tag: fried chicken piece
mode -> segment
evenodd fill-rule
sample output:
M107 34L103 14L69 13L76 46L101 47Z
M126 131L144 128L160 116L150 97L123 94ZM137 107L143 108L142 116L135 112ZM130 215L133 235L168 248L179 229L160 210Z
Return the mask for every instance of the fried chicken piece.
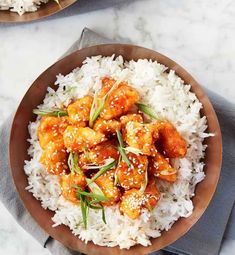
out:
M94 130L104 134L107 136L108 135L112 135L116 134L116 130L120 130L121 128L121 123L119 121L111 119L109 120L105 120L101 118L99 118L95 123L93 127Z
M187 144L183 137L182 137L173 125L168 121L161 121L156 123L155 122L155 127L159 133L159 135L160 139L159 144L161 144L163 150L163 154L170 158L184 158L187 152Z
M137 91L126 83L125 82L121 82L108 96L103 110L100 114L101 118L108 120L113 119L122 115L128 111L132 106L136 102L139 100L139 95ZM116 81L113 79L107 77L102 80L102 88L100 94L98 98L98 102L106 95L115 83Z
M79 200L76 194L76 188L72 186L75 185L79 186L82 190L84 190L87 182L86 181L85 175L75 173L71 173L67 175L62 175L60 178L61 193L64 198L74 203L79 203Z
M69 124L69 122L68 117L64 116L65 117L56 117L46 116L41 118L40 124L37 131L39 142L42 149L45 149L47 145L50 141L55 141L60 140L62 139L64 130L66 129Z
M100 188L106 197L109 198L107 201L103 201L102 204L108 206L110 206L116 204L120 199L121 194L119 189L114 185L114 178L115 170L110 170L108 171L96 179L95 182Z
M143 204L143 194L137 189L131 189L127 191L125 191L125 192L121 198L121 201L119 207L121 213L126 215L133 220L138 218L140 216L142 204Z
M40 159L40 163L44 165L45 168L49 174L58 175L62 173L66 173L68 171L67 158L66 150L63 143L63 141L62 139L54 142L49 142L44 150Z
M122 160L118 165L116 169L116 173L118 178L118 182L120 186L121 186L126 190L134 188L140 189L143 184L145 181L146 172L148 167L148 161L147 156L141 155L137 155L132 153L128 153L127 156L129 159L132 165L131 167L128 167L126 163Z
M93 164L102 165L105 161L107 159L111 158L117 160L119 157L119 153L116 147L115 141L113 140L109 140L101 143L79 155L79 164L82 168L83 167L88 164Z
M92 129L88 127L84 127L68 126L64 132L63 139L64 137L64 144L68 151L73 152L83 152L85 148L86 149L90 148L106 140L105 135L95 131Z
M70 104L67 109L68 114L70 122L75 125L82 126L80 127L84 127L86 126L86 122L89 121L90 112L93 100L94 99L90 96L85 96L81 98Z
M137 122L131 121L126 124L124 135L124 139L130 147L133 147L139 150L144 154L149 156L154 154L156 151L154 144L154 126L151 124L144 124Z
M154 177L150 177L148 181L148 184L145 190L144 194L145 198L144 207L151 211L157 204L160 199L161 194L156 185L156 183Z
M169 182L175 182L177 177L177 172L170 164L169 160L164 157L163 155L158 152L154 158L149 159L149 165L148 172L157 177L160 179L165 180Z
M128 122L132 121L140 123L143 123L143 117L139 114L133 113L129 113L129 114L121 116L120 119L120 121L122 125L122 127L125 127Z
M160 198L160 193L156 186L156 184L154 178L151 178L149 181L145 191L143 195L139 189L132 189L127 191L126 190L121 199L120 206L120 212L126 215L133 220L138 218L140 216L142 207L143 208L147 208L148 210L152 210L156 205Z
M143 123L143 117L139 114L133 113L129 113L129 114L121 116L120 119L121 124L122 132L123 137L126 137L126 125L127 123L132 121L136 122Z

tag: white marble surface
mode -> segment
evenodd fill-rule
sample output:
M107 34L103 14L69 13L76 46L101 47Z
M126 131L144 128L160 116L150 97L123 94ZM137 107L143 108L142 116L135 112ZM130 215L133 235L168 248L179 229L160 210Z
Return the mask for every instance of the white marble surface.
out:
M129 4L125 4L121 6L75 16L64 17L36 22L30 24L12 25L0 25L0 123L13 111L31 83L41 72L57 60L63 53L79 36L82 30L86 26L99 32L113 39L129 42L152 48L168 56L186 68L202 85L215 91L231 101L235 101L235 88L234 84L235 76L235 0L197 0L143 0ZM12 217L0 203L0 254L13 255L27 255L32 254L49 255L49 252L44 249L16 223ZM235 255L235 242L227 240L220 255Z

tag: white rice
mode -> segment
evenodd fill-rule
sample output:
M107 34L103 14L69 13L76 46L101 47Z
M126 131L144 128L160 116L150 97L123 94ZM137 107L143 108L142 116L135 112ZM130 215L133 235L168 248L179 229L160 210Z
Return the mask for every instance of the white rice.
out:
M100 211L90 210L88 218L88 228L84 230L80 207L65 200L61 195L58 177L49 175L39 161L42 151L39 145L36 131L40 120L29 124L30 141L29 155L33 158L25 163L25 172L28 176L28 189L37 199L41 200L43 208L55 211L53 219L55 226L62 224L69 226L73 233L86 242L92 241L96 244L104 246L120 246L120 248L129 248L138 243L145 246L150 245L150 237L159 237L162 230L169 230L175 221L181 217L187 217L192 214L193 206L191 199L194 195L195 185L204 179L205 175L203 171L204 164L202 161L206 147L203 143L204 138L210 136L205 131L207 127L207 119L200 116L201 104L194 93L190 92L190 85L184 85L183 81L172 70L166 72L167 68L163 65L146 59L135 61L125 62L121 56L115 57L94 56L85 60L82 67L74 70L66 76L58 74L56 84L59 88L55 91L50 88L40 108L46 108L66 106L75 98L90 94L101 87L101 77L110 76L116 79L123 77L134 87L138 90L141 96L141 101L150 104L159 115L170 120L186 140L188 144L188 150L185 158L175 160L174 167L178 169L178 179L173 185L163 181L158 181L158 186L161 192L161 198L151 214L144 210L139 220L131 220L126 216L121 215L117 206L109 207L105 209L107 224L103 223Z
M23 15L26 12L35 12L39 8L42 3L46 3L50 0L0 0L0 10L9 10L13 12L17 12L19 15Z

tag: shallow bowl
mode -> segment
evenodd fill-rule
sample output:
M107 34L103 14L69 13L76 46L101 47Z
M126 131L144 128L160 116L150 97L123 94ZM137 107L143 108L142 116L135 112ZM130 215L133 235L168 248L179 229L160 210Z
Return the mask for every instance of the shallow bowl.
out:
M174 242L181 237L195 224L205 211L213 196L219 179L222 159L222 145L220 127L214 110L207 96L203 90L190 74L179 65L165 56L155 51L140 47L131 45L117 44L108 44L106 45L99 45L79 50L57 62L40 75L34 82L23 98L16 112L12 126L10 140L10 147L9 149L12 174L16 187L24 205L35 220L49 235L71 249L80 251L87 254L102 255L136 255L147 254L160 249ZM137 245L127 250L122 250L117 247L111 248L99 246L91 242L86 244L77 237L73 235L69 228L63 225L54 228L51 218L54 212L42 208L40 202L34 198L32 194L25 190L27 183L27 177L23 169L25 160L29 159L27 152L29 145L27 139L29 138L28 127L29 122L35 120L35 116L31 111L43 102L48 86L53 86L56 79L56 75L60 73L64 75L69 73L75 68L82 65L83 59L96 55L109 56L114 55L122 55L125 60L136 60L145 58L155 60L171 69L175 70L176 74L184 80L185 84L191 84L191 89L196 95L202 104L201 115L207 116L208 128L207 132L213 133L214 136L204 140L207 145L206 154L204 159L206 176L204 180L196 186L195 195L193 198L194 209L192 215L187 218L180 218L172 227L169 231L163 231L160 237L151 240L152 245L147 247Z
M15 23L26 22L35 21L52 15L63 10L71 5L77 1L75 0L59 0L60 4L59 6L54 0L49 0L49 2L44 4L43 2L40 7L37 11L33 12L27 12L20 16L18 13L7 10L4 11L0 10L0 23Z

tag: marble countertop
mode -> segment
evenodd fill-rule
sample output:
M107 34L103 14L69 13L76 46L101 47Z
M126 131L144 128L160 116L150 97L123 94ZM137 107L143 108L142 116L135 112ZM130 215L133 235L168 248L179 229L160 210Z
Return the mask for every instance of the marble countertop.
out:
M229 0L197 0L141 0L110 8L78 15L72 15L64 17L62 13L53 18L27 24L15 25L0 25L0 102L1 106L0 117L0 124L13 111L32 82L37 76L60 57L80 35L82 29L86 26L112 39L133 43L154 49L170 57L188 70L200 84L220 94L229 100L235 102L235 88L234 84L235 76L235 1ZM27 255L32 254L49 255L48 251L44 249L27 233L17 224L0 202L0 254L13 255ZM227 239L219 255L235 255L235 242Z

